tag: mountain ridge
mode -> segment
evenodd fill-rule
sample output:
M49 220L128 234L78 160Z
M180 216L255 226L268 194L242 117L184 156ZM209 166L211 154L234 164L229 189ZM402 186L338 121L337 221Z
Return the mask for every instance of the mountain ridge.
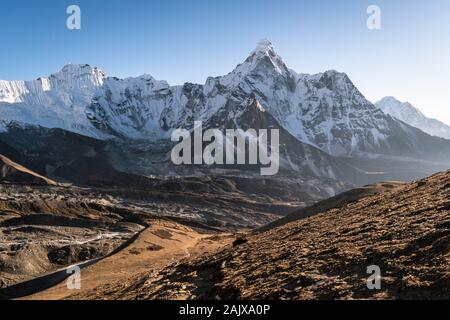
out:
M161 149L160 158L167 162L166 155L170 148L170 133L179 128L192 129L195 121L203 121L205 129L238 124L243 127L262 126L250 116L245 116L238 110L250 99L256 101L258 105L267 115L259 118L262 122L269 114L275 124L300 144L308 145L307 149L315 148L329 155L334 163L341 162L336 157L370 157L378 154L395 157L406 157L449 164L450 155L450 142L429 135L383 112L366 99L346 74L331 70L313 75L298 73L288 67L269 41L263 39L245 60L225 76L209 77L203 85L188 83L172 87L165 81L159 81L148 75L132 78L120 79L106 76L100 69L86 65L67 65L59 72L48 77L30 81L0 82L0 110L2 114L1 131L8 131L10 121L49 128L59 128L105 141L118 140L125 141L124 146L141 144L146 149L152 148ZM313 156L285 160L286 168L302 167L301 161L319 162L326 157L318 152ZM338 177L325 166L317 171L329 178Z
M376 106L386 113L412 126L416 127L429 134L435 136L447 139L450 139L450 126L436 119L427 117L417 108L408 102L402 102L393 97L389 96L383 98L374 104Z

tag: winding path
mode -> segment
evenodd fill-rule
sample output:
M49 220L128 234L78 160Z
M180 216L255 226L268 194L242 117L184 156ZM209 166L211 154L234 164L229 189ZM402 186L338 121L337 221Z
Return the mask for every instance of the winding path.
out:
M230 243L232 237L226 236L214 241L210 233L203 233L175 223L164 221L158 221L129 240L107 257L85 262L78 265L81 269L81 290L69 290L65 281L68 277L67 268L23 283L18 284L5 290L4 295L9 299L42 300L58 300L67 298L73 294L84 295L95 290L95 288L119 281L126 281L129 277L142 272L157 271L168 265L190 256L203 254L220 248Z

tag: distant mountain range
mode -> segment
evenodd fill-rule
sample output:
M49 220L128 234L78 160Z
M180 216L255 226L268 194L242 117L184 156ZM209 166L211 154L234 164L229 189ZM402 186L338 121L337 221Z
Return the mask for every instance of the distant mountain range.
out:
M450 161L450 141L432 136L384 112L367 100L344 72L330 71L313 75L300 74L287 67L270 42L265 40L259 43L245 61L225 76L208 78L204 85L188 83L180 86L170 86L166 81L158 81L148 75L123 79L109 77L100 69L86 65L67 65L58 73L32 81L0 81L0 127L3 142L19 141L13 146L28 157L45 152L38 150L39 141L30 144L27 131L33 130L39 134L31 134L33 140L40 136L48 137L46 130L53 128L64 129L50 134L59 136L60 141L73 136L63 133L69 131L98 141L77 139L77 148L84 150L84 160L94 161L100 156L119 170L141 175L210 174L222 174L230 169L217 167L187 168L173 166L170 161L170 151L173 144L170 140L170 133L177 128L193 129L194 121L203 121L205 128L280 128L281 172L346 182L359 185L384 179L414 179L448 168ZM57 170L61 163L73 165L64 153L61 157L68 163L55 161L45 169L48 176L71 172L67 169ZM253 168L232 168L234 174L242 174L242 169L249 170ZM55 147L45 144L45 148L58 152ZM331 188L330 195L339 190ZM79 169L84 165L77 163Z
M412 126L416 127L429 134L435 136L450 139L450 126L438 120L426 117L421 111L408 102L401 102L393 97L386 97L375 103L376 106L386 113Z

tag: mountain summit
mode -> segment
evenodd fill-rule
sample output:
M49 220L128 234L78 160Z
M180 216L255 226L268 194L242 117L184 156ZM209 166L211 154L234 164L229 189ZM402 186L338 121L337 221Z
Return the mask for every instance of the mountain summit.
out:
M242 82L252 83L258 80L263 80L265 77L267 80L281 77L288 77L290 72L281 57L276 52L271 42L267 40L261 40L243 63L237 66L232 72L225 76L220 78L220 83L223 85L236 87L243 84Z
M408 102L402 102L393 97L386 97L375 103L376 106L386 113L410 125L418 128L431 135L440 137L450 139L450 126L438 120L426 117L420 110Z
M271 42L267 39L262 39L257 45L255 49L252 51L251 55L261 52L266 53L270 53L270 52L274 53L274 48L272 42Z

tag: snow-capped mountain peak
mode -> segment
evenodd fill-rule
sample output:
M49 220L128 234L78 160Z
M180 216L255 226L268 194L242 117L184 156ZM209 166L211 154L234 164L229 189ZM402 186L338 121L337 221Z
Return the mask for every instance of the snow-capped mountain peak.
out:
M408 102L402 102L391 96L382 99L374 104L385 113L390 115L431 135L440 137L450 139L450 126L447 125L435 119L426 117L420 110Z
M268 40L266 39L262 39L257 45L250 55L251 56L259 54L274 55L276 55L273 44Z
M408 116L415 117L421 119L425 117L421 111L408 102L402 102L391 96L383 98L375 104L378 106L385 112L395 117L400 119L400 118L405 116L405 112Z
M51 128L56 127L91 136L102 138L106 137L105 133L98 132L86 116L86 108L95 96L101 94L101 89L107 78L106 74L100 69L86 65L68 64L59 71L47 77L43 77L30 81L0 81L0 113L3 124L13 121L25 124L37 125Z
M268 40L264 39L259 42L255 49L251 52L249 56L243 65L247 65L251 71L260 66L267 68L273 67L277 72L282 73L287 71L287 68L283 60L276 52L272 43Z
M121 79L106 76L100 69L86 65L67 65L60 71L48 77L32 81L0 81L0 119L6 123L12 121L51 128L56 127L99 138L119 137L129 139L158 141L170 138L171 131L177 128L191 128L195 120L221 127L224 120L236 120L240 115L239 111L246 99L251 98L258 102L257 109L270 116L291 135L302 142L312 145L332 155L345 156L362 153L396 154L397 145L404 145L397 137L410 135L411 128L387 115L377 108L362 95L346 74L332 70L314 75L299 74L288 68L269 41L263 40L258 44L245 61L228 74L221 77L208 78L205 85L187 83L180 86L171 86L165 81L159 81L148 75L132 78ZM416 152L419 144L412 139L406 152Z
M69 64L64 66L61 70L47 77L41 77L35 80L29 81L0 81L0 102L13 103L32 102L36 96L42 96L47 92L53 91L56 94L61 91L74 90L78 90L83 96L88 90L91 94L98 87L102 86L107 77L103 71L97 68L86 65L79 65Z
M258 78L267 77L267 75L278 76L284 76L290 72L281 57L276 52L271 42L267 40L261 40L256 47L249 55L245 61L237 66L231 73L221 78L220 83L227 86L238 86L244 81L249 78Z
M58 84L75 85L77 84L83 86L101 86L107 78L107 75L100 69L96 67L92 67L87 64L67 64L58 72L49 76L49 79L56 79Z
M78 74L91 73L93 74L98 73L104 76L105 77L106 76L104 72L100 69L96 67L94 67L88 64L74 64L70 63L63 66L63 68L57 73L69 73L74 75Z

